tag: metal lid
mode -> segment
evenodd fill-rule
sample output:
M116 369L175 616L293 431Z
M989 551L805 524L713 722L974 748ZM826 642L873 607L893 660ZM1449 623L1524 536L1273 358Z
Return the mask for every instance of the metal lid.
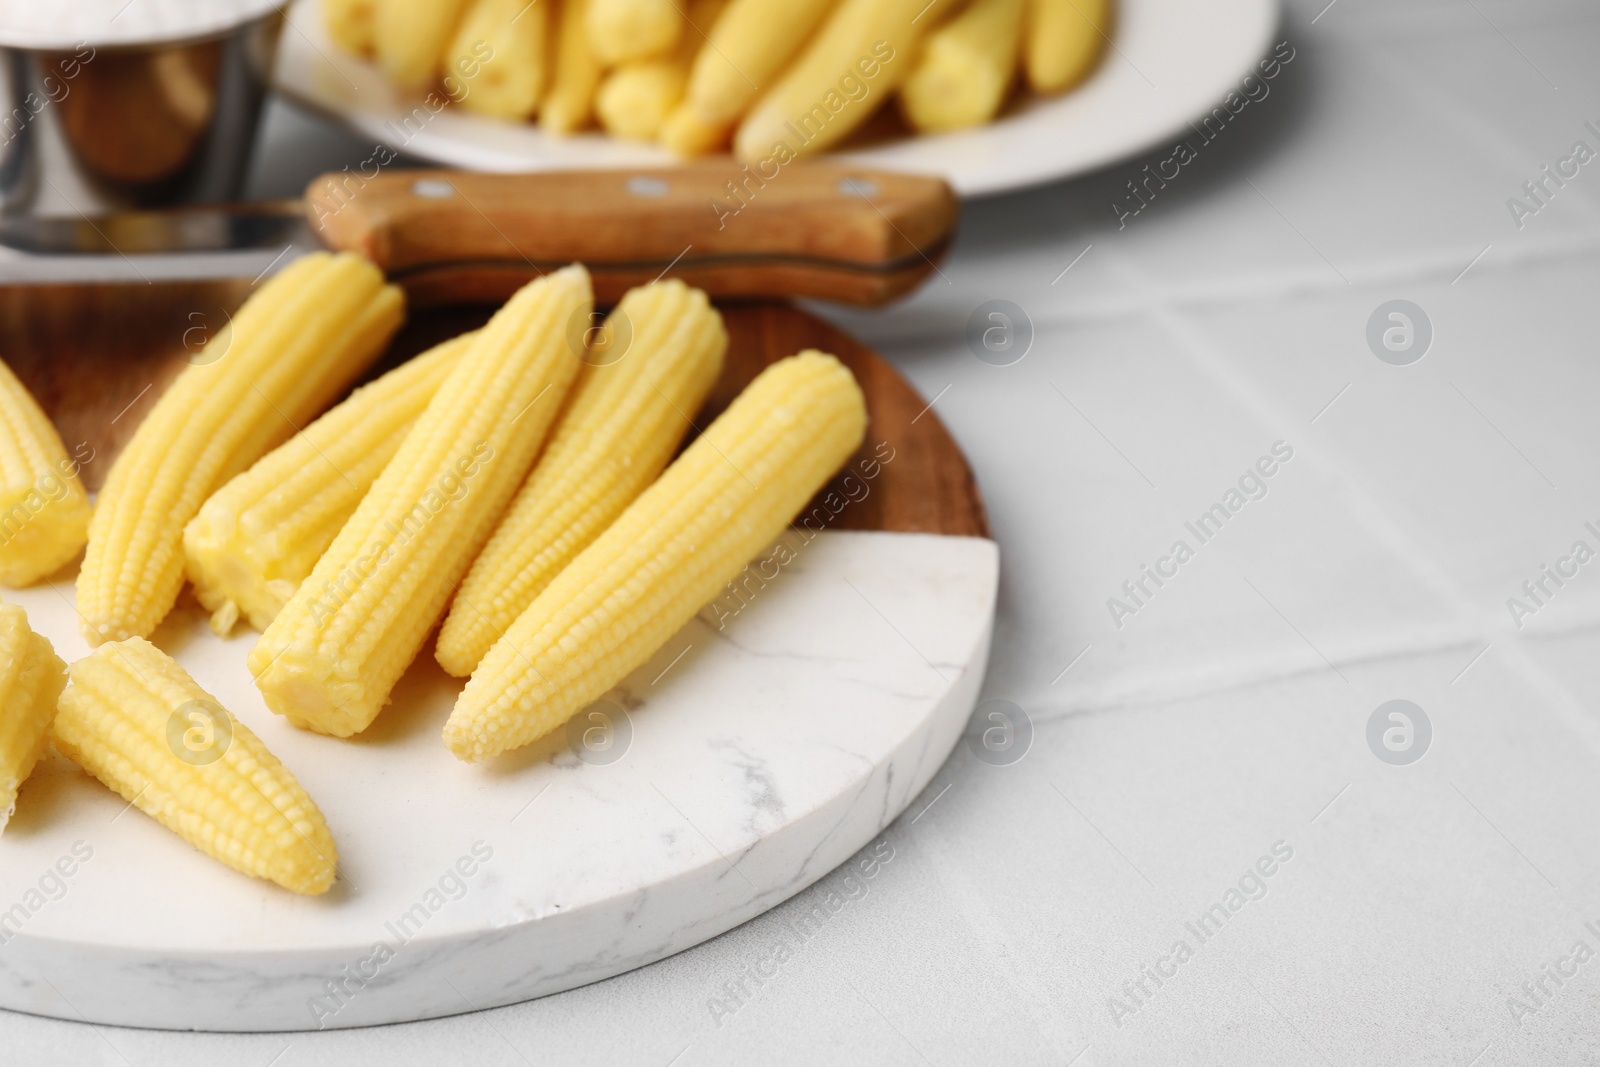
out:
M74 50L85 45L97 49L170 43L222 35L288 4L289 0L0 0L0 46L49 50Z

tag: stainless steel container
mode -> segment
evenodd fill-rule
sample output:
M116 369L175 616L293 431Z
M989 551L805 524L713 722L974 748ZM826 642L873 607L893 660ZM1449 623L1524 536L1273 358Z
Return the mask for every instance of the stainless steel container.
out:
M222 34L150 45L98 47L88 42L66 52L0 46L0 213L91 214L134 208L149 208L232 199L240 193L268 85L283 15L275 11Z

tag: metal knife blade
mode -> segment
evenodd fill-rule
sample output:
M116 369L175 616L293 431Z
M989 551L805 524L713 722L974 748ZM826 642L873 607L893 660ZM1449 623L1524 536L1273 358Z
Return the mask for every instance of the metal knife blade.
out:
M133 211L97 216L40 217L24 215L0 215L0 244L20 251L41 255L131 255L236 251L298 243L315 248L319 243L307 224L303 202L296 199L255 203L234 203L152 211Z

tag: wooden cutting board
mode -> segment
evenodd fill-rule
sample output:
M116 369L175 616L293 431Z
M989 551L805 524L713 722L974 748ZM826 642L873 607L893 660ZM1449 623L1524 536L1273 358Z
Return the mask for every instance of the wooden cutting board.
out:
M860 459L879 458L874 478L832 488L853 499L749 602L717 618L705 611L594 709L603 707L609 747L587 748L592 718L573 732L481 767L458 763L438 737L459 688L423 654L370 731L348 742L297 731L264 707L244 664L255 634L216 639L187 595L154 637L296 774L325 813L341 853L341 879L325 898L305 899L238 874L205 857L55 756L27 784L0 847L0 915L20 903L22 920L0 930L0 1007L103 1024L202 1030L297 1030L411 1021L526 1000L641 967L750 920L848 862L854 879L874 878L895 852L880 834L924 788L957 743L977 700L988 655L999 566L972 471L935 413L886 361L819 319L779 303L722 305L732 340L726 371L698 424L704 427L764 365L810 346L833 352L852 368L866 395L871 420ZM84 470L92 488L197 343L220 327L251 286L246 282L0 287L0 354L39 397L71 448L86 442L97 454ZM82 655L70 572L48 585L6 593L69 662ZM385 361L386 366L486 320L488 309L418 312ZM83 855L59 900L29 895L64 856Z
M209 336L217 332L253 286L245 279L185 283L0 286L0 354L54 419L69 449L85 441L97 455L82 473L90 490L98 489L110 464L161 392ZM851 368L866 395L870 420L861 459L880 441L889 440L906 461L889 464L873 495L841 514L836 528L989 537L981 496L966 460L936 414L888 362L838 329L787 304L761 302L720 305L732 339L725 371L697 424L704 428L767 364L812 346L835 354ZM373 376L442 340L484 324L493 308L434 308L416 312Z

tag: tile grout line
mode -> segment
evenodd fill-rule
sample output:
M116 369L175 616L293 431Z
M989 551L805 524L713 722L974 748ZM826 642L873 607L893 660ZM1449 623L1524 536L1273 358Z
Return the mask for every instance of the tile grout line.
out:
M1406 566L1460 623L1471 626L1483 614L1456 582L1415 544L1411 537L1371 494L1325 451L1307 447L1307 465L1331 485L1338 486L1342 500L1359 525ZM1199 370L1215 381L1265 427L1289 441L1295 436L1291 425L1245 375L1233 366L1207 337L1201 327L1169 304L1136 266L1112 249L1106 255L1134 290L1146 298L1149 317L1170 337ZM1557 719L1565 725L1596 757L1600 757L1600 725L1583 708L1581 703L1520 646L1512 642L1504 651L1504 659L1520 679L1530 686Z
M1219 282L1171 287L1150 281L1149 286L1166 305L1179 312L1201 307L1212 312L1264 302L1320 298L1349 291L1350 286L1315 281L1322 269L1308 270L1301 275L1273 272L1269 275L1235 275ZM1600 231L1592 236L1573 239L1545 239L1517 243L1519 248L1500 241L1489 265L1479 264L1473 269L1472 278L1482 271L1534 267L1600 259ZM1351 271L1353 288L1372 288L1399 284L1428 285L1438 281L1444 289L1461 276L1461 264L1482 249L1465 248L1414 259L1390 270L1366 273L1358 266ZM1030 315L1036 328L1124 322L1147 317L1147 304L1141 299L1114 297L1096 301L1092 310L1043 311ZM836 320L881 348L950 340L951 324L937 323L910 329L872 330L885 319L862 320L845 315ZM1227 299L1242 289L1250 290L1248 298Z

